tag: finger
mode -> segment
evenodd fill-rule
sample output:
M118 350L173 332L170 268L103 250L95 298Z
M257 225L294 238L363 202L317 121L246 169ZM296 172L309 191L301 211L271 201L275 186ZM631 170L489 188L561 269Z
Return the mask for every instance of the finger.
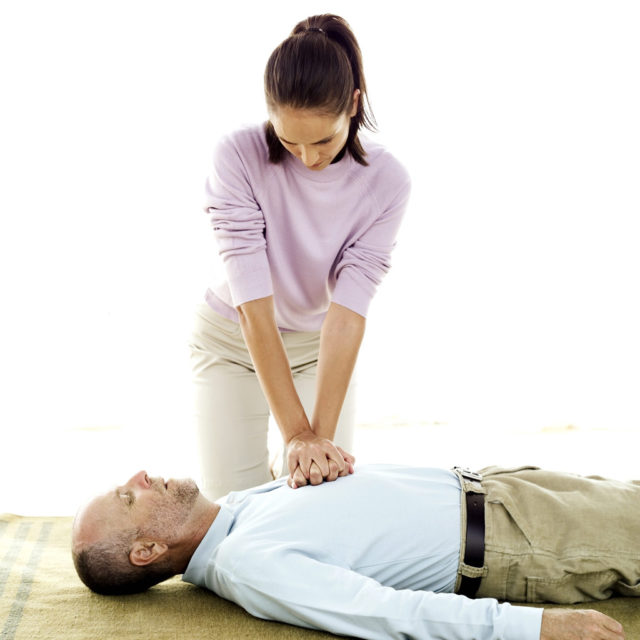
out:
M344 477L348 475L353 472L352 470L352 466L348 464L343 468L343 470L339 472L339 477Z
M287 452L286 463L287 461L287 467L289 470L295 470L299 466L300 460L299 456L293 452ZM293 472L290 471L290 476L293 476Z
M306 486L308 482L303 473L300 467L298 466L291 475L292 481L297 487L301 487Z
M603 627L614 634L613 638L624 638L624 632L623 625L616 620L602 613L602 623Z
M339 477L340 473L339 469L336 463L332 459L329 462L329 474L325 478L325 480L330 482L335 481Z
M295 473L289 475L287 479L287 483L292 489L296 489L300 486L305 486L298 483L306 483L306 481L299 470L297 477Z
M620 632L620 633L612 631L607 628L603 626L599 626L597 632L600 635L596 636L600 640L625 640L624 632Z
M340 473L340 477L344 477L346 476L354 473L354 468L353 464L345 461L345 465L343 469Z
M341 447L338 446L336 447L343 457L345 461L353 465L356 461L355 456L343 450Z
M310 468L313 462L313 458L307 455L305 455L300 457L298 461L298 467L305 480L308 480L310 476Z
M326 454L322 450L318 455L313 457L313 464L310 466L316 465L322 477L323 478L329 475L329 466L328 455L330 454ZM310 468L310 473L314 472Z
M598 611L592 610L582 610L581 613L585 616L588 621L584 628L584 631L590 630L591 633L596 635L588 635L584 637L597 638L599 640L624 640L624 634L622 629L622 625L615 620Z
M336 447L332 447L331 450L326 452L326 458L331 461L332 461L337 465L339 472L343 471L346 465L344 458Z
M287 447L287 454L286 458L287 462L287 466L289 470L295 470L298 467L300 467L302 474L305 479L308 479L309 475L309 468L312 462L312 458L307 451L306 445L301 447L294 437ZM290 471L290 476L294 474Z
M324 481L324 477L318 464L314 461L310 468L310 475L309 480L311 485L316 485L320 484Z

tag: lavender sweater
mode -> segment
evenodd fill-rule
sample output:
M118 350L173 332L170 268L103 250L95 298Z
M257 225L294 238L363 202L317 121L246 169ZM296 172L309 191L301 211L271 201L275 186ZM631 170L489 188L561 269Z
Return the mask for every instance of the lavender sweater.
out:
M212 172L207 181L205 210L210 218L220 254L225 266L226 280L206 290L206 301L216 311L228 319L238 321L236 307L245 302L273 295L277 325L283 330L318 331L332 301L365 316L377 287L390 267L390 257L410 193L410 178L404 167L381 146L366 139L362 140L369 166L365 167L355 162L348 153L338 162L318 172L306 168L302 162L289 153L279 165L270 163L263 129L262 125L242 129L222 139L215 152Z

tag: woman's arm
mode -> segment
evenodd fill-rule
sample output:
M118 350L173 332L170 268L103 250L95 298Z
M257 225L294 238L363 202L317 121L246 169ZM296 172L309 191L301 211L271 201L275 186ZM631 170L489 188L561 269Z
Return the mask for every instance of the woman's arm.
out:
M364 334L366 321L364 317L339 304L331 303L322 325L317 378L317 394L311 426L316 435L333 440L342 407Z
M366 321L364 317L339 304L331 303L322 325L318 366L316 399L311 427L316 436L333 440L342 407L364 334ZM289 482L290 486L305 486L309 477L312 484L318 484L319 471L312 466L310 474L305 474L303 469L298 469L288 460L291 475ZM353 472L353 465L355 458L338 447L347 464L346 468L327 478L333 480L338 476L343 476Z
M342 454L330 440L313 432L295 388L287 355L275 319L273 297L270 296L241 304L237 308L239 315L240 326L260 383L270 408L279 427L287 449L287 459L291 473L299 466L306 480L310 480L310 469L313 462L317 465L311 484L319 484L324 478L344 472L347 465Z

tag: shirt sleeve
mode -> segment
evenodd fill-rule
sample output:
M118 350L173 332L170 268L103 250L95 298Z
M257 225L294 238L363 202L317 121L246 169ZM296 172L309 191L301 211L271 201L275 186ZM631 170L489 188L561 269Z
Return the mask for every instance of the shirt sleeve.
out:
M390 257L396 243L396 239L408 202L411 188L409 175L399 163L391 166L379 179L386 184L390 183L395 186L390 197L381 203L376 194L371 194L375 205L381 212L374 222L359 235L344 251L336 267L336 285L332 297L332 301L348 308L362 316L366 317L370 303L379 285L391 266Z
M205 209L213 229L219 253L223 261L233 304L237 307L244 302L272 295L273 290L266 248L264 217L252 190L248 171L237 145L231 137L226 137L219 144L215 152L212 172L207 180L205 190Z
M222 571L218 574L217 585L220 594L238 603L254 616L327 631L337 634L369 639L473 640L539 640L543 610L539 608L519 607L489 599L474 600L455 594L393 589L347 568L321 562L301 553L284 552L273 554L271 549L258 567L246 556L238 560L232 575Z

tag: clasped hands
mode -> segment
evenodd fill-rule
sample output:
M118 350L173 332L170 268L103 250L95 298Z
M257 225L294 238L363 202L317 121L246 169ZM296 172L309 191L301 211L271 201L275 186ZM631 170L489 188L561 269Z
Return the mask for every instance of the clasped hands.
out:
M313 431L309 430L296 435L290 439L286 447L287 462L290 473L287 482L293 489L310 484L317 485L325 481L334 481L338 478L351 474L354 470L355 457L334 444L328 439L317 436Z

